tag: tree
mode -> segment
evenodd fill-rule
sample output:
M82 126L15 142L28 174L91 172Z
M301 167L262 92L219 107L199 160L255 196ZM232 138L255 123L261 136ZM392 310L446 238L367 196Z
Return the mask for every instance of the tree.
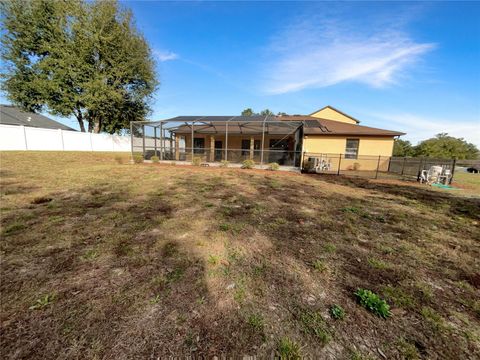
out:
M2 25L4 32L2 39L2 57L6 64L2 73L2 89L13 103L28 111L38 111L45 110L55 115L76 117L81 130L85 132L85 122L90 132L104 131L114 133L128 127L131 121L144 119L149 110L148 103L157 85L154 63L150 48L143 37L135 28L131 12L119 6L116 1L99 1L91 2L80 0L61 1L35 0L26 2L21 0L12 0L1 3Z
M477 159L479 155L479 149L473 144L469 143L462 138L457 138L450 136L446 133L441 133L432 138L420 142L415 148L415 152L417 156L422 156L438 158Z
M243 116L251 116L255 115L255 114L251 108L247 108L243 110L241 114Z
M260 115L265 116L271 116L275 114L270 110L268 109L265 109L261 111L260 114Z
M411 141L399 139L395 139L394 143L393 152L393 156L407 157L411 156L415 156L415 152L414 148L410 142Z

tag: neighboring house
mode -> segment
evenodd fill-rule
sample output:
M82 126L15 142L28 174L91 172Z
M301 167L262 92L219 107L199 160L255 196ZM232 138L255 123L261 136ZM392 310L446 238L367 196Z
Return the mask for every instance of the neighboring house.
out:
M258 163L265 164L273 161L283 165L300 167L306 156L320 158L330 165L330 170L334 170L339 158L343 158L342 169L359 168L363 170L374 169L378 166L377 157L391 157L395 138L405 133L369 127L360 125L358 120L330 106L327 106L309 115L255 116L181 116L156 122L137 123L141 126L154 128L157 135L167 128L171 136L168 150L164 147L161 154L164 159L191 161L192 157L199 157L206 162L216 162L224 160L239 162L246 159L251 159ZM147 158L160 148L143 145L143 152ZM133 152L140 147L134 145ZM386 163L386 159L381 162Z
M10 105L0 105L0 124L5 125L14 125L48 129L59 129L72 131L76 131L76 130L58 122L51 119L43 115L36 113L28 112L24 111L17 107Z

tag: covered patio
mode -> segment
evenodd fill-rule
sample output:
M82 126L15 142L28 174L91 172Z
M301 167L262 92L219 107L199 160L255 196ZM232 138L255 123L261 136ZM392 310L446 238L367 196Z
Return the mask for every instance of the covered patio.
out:
M275 162L282 166L300 167L303 135L303 121L281 120L275 116L182 116L153 122L131 122L132 153L141 153L147 160L156 155L162 160L191 162L198 157L202 163L218 163L226 161L233 163L240 163L245 160L253 160L256 164L261 165Z

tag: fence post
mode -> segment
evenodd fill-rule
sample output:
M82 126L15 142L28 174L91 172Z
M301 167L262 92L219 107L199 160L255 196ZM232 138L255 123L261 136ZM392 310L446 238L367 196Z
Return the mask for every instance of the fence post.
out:
M58 132L60 136L62 147L62 151L64 151L65 150L64 145L64 141L63 136L62 129L58 129Z
M379 178L378 177L379 166L381 157L381 155L379 155L378 158L376 171L375 175L375 179Z
M341 161L342 154L339 154L339 160L338 164L337 175L340 175L340 171Z
M145 125L142 125L142 147L143 159L145 159Z
M449 182L450 185L452 183L455 170L456 164L456 160L458 159L454 158L453 160L452 167L452 171L451 176Z
M24 125L21 125L22 130L23 130L24 141L25 149L23 150L28 150L27 140L26 129Z
M130 122L130 133L131 149L131 159L133 163L134 144L134 140L133 127L133 122Z
M417 176L417 181L419 181L421 177L421 175L423 168L423 158L424 157L420 158L419 166Z
M91 150L92 152L94 151L93 147L92 134L93 133L89 132L89 137Z
M401 174L403 177L404 173L404 170L406 161L406 157L405 156L403 162L402 167Z

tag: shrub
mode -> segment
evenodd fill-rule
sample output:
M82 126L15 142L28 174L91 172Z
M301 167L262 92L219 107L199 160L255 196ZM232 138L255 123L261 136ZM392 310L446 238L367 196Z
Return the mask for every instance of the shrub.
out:
M144 159L143 155L141 154L134 154L132 158L134 163L139 164L139 163L143 163Z
M330 311L331 316L335 319L340 320L344 318L345 316L345 310L339 305L335 304L331 306Z
M247 159L242 162L242 164L241 168L244 169L252 169L254 167L255 163L253 160Z
M318 259L314 261L313 264L314 269L318 271L323 272L327 270L327 267L323 261L319 259Z
M202 161L200 157L193 157L192 161L192 165L196 166L200 166Z
M279 164L274 162L275 163L269 163L268 166L268 170L275 171L279 170L280 167Z
M303 162L303 171L307 173L312 172L314 165L313 161L308 160Z
M220 163L220 167L225 167L225 168L229 166L229 161L225 160L222 160Z
M159 157L157 156L153 156L152 155L151 160L153 163L158 163L159 161Z
M281 359L286 359L293 360L300 359L302 358L300 345L295 342L287 337L284 337L278 341L277 350L277 352Z
M386 318L391 316L390 307L385 300L381 299L377 294L369 290L363 289L357 289L355 294L360 304L368 310L380 317Z
M124 157L120 155L115 155L114 160L115 158L115 161L119 164L123 164L124 160Z

